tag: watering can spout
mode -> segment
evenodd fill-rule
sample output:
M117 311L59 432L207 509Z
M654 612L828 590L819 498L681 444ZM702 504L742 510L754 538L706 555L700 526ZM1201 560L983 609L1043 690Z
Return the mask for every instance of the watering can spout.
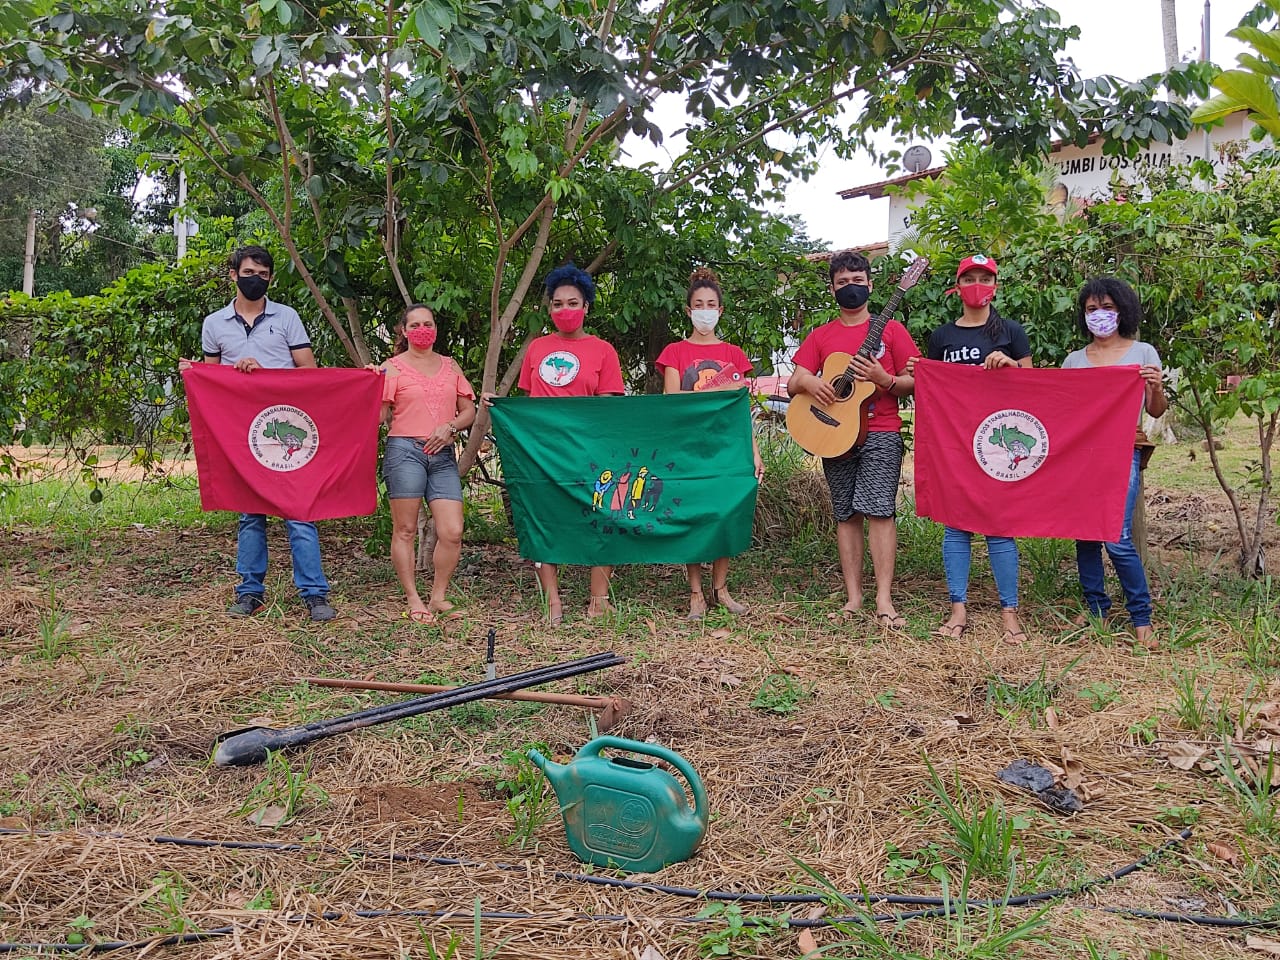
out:
M555 789L561 781L566 767L549 759L536 749L530 749L527 754L528 758L541 770Z

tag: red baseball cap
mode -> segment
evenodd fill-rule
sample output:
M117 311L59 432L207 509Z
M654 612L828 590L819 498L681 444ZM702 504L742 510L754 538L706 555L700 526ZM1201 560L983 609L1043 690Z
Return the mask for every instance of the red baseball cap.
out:
M995 259L982 254L976 254L965 258L961 261L957 269L956 276L958 278L971 269L979 269L989 273L994 277L998 274L998 268Z

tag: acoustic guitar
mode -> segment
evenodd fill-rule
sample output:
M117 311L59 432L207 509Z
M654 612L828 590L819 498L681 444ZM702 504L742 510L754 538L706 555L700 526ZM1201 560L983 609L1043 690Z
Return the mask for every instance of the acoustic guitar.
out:
M869 409L880 389L869 381L856 379L850 353L836 352L828 357L818 375L832 387L837 400L829 405L822 405L806 392L791 398L786 418L787 428L794 441L809 453L826 458L839 457L865 442ZM881 312L869 321L866 337L857 354L872 359L880 349L884 330L907 290L917 284L929 267L928 259L920 256L906 269L889 301Z

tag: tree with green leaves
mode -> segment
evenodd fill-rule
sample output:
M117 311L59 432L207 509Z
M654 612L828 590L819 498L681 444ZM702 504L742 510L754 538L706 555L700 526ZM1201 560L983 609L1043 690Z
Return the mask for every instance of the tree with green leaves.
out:
M1265 531L1276 518L1273 454L1280 427L1280 233L1274 214L1280 203L1280 168L1274 155L1258 154L1218 175L1204 160L1166 172L1152 171L1131 183L1117 178L1113 197L1088 205L1061 223L1046 212L1024 215L1010 234L999 213L1018 197L1035 211L1045 211L1044 198L1026 194L1033 182L1011 170L1005 179L986 175L1002 161L973 146L954 151L957 167L924 197L914 222L921 228L918 246L928 249L944 272L981 245L984 235L1001 236L999 310L1025 325L1037 366L1057 365L1069 350L1080 345L1074 318L1076 295L1086 277L1112 274L1130 282L1141 296L1147 318L1140 335L1158 348L1168 367L1180 370L1174 405L1205 435L1215 475L1233 511L1238 541L1237 565L1244 576L1263 572ZM1228 475L1212 441L1224 424L1242 414L1257 428L1258 456L1244 476ZM952 318L955 308L937 283L917 287L910 299L908 326L917 337ZM899 268L895 258L887 258L875 266L890 275ZM1238 389L1223 391L1227 376L1241 377Z
M716 231L734 233L733 209L757 209L790 179L812 171L822 148L847 157L885 128L903 136L982 132L1002 152L1043 149L1054 135L1078 142L1107 131L1118 150L1141 126L1182 132L1187 112L1160 99L1159 85L1194 92L1203 82L1195 64L1137 84L1082 79L1058 52L1078 32L1037 0L733 0L729 1L547 0L172 0L160 8L141 0L14 0L29 12L20 33L0 42L0 79L15 95L121 117L144 141L165 136L180 144L189 177L230 183L256 204L349 362L366 362L378 325L409 300L427 300L484 324L476 365L483 390L509 387L521 345L543 326L528 294L548 267L571 257L595 273L631 274L668 259L653 210L715 208ZM668 169L633 170L618 157L627 135L662 139L652 111L663 94L686 102L683 144ZM601 310L631 332L646 318L605 278ZM465 470L483 438L477 429L461 462ZM769 233L774 220L742 218Z
M53 252L56 260L69 219L87 228L86 212L92 210L109 172L102 149L110 126L98 119L84 120L65 108L52 111L36 106L10 111L0 126L0 257L19 266L28 250L37 257ZM22 282L32 281L29 272Z
M1246 110L1259 131L1273 138L1280 138L1280 26L1273 25L1266 31L1259 26L1273 18L1280 18L1280 0L1263 0L1228 35L1249 45L1254 51L1238 54L1238 68L1222 71L1212 78L1212 85L1219 93L1199 105L1192 114L1192 122L1211 126L1239 110Z

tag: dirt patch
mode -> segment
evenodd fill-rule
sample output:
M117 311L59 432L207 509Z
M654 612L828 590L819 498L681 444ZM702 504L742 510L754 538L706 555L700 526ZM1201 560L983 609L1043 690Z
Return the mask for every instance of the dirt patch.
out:
M360 789L354 793L354 811L360 818L380 822L411 822L423 820L436 823L447 822L459 823L466 819L489 816L497 811L502 805L483 798L488 789L468 781L460 781L415 787L392 784L380 784Z

